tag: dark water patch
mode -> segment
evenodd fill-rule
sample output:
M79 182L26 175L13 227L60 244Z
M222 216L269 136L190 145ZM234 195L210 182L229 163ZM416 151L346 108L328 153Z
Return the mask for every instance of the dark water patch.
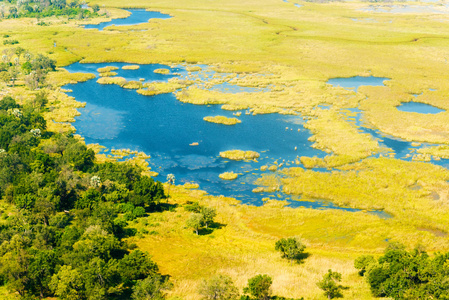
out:
M147 11L143 9L131 9L127 10L132 14L129 17L121 19L114 19L108 22L103 22L97 25L93 24L89 24L84 26L84 28L89 29L97 29L101 31L106 27L113 25L118 26L136 25L146 23L151 19L167 19L172 17L169 15L154 11Z
M390 80L389 78L378 77L370 76L365 77L363 76L353 76L355 77L343 78L333 78L329 79L326 83L331 85L335 87L342 87L347 89L354 90L356 93L360 86L385 86L383 81Z
M298 8L301 8L303 5L296 3L293 5Z
M397 109L404 112L411 112L423 114L436 114L438 113L445 112L445 110L438 108L428 104L417 102L411 101L409 102L403 103L399 106L397 106Z

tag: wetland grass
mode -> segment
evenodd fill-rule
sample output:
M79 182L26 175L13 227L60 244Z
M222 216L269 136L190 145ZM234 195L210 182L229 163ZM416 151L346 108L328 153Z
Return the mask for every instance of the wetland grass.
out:
M294 209L272 205L257 207L238 205L233 199L209 196L198 190L172 186L170 191L172 204L180 205L193 200L218 209L217 222L227 225L213 230L213 234L194 236L184 225L188 214L182 207L148 216L148 225L138 222L130 224L138 230L148 227L158 233L129 239L141 249L149 251L163 273L171 275L175 284L171 296L197 300L197 285L204 278L219 272L231 276L240 289L247 283L247 279L258 273L269 273L274 279L273 292L279 296L324 299L315 284L329 268L342 273L345 281L341 284L351 287L344 296L348 299L372 299L368 286L353 267L353 260L362 254L380 254L387 245L387 238L413 247L420 243L430 251L449 251L448 239L441 234L449 232L448 183L449 175L447 169L424 163L408 162L385 158L365 158L382 150L374 139L363 133L340 112L345 109L358 107L364 115L364 121L387 134L413 141L448 144L447 66L445 61L449 29L430 14L412 15L398 14L390 24L391 15L357 11L368 4L360 2L317 4L308 2L299 10L278 0L246 1L231 0L223 2L187 0L181 1L162 0L152 3L151 7L174 17L125 28L110 28L103 31L82 29L84 22L53 17L44 20L52 26L36 26L37 19L1 20L0 29L33 53L44 53L63 66L77 61L90 62L106 62L186 64L190 73L202 70L196 63L211 65L214 69L234 76L228 82L242 86L270 88L264 92L232 94L209 90L190 84L147 86L148 90L176 92L180 101L196 104L222 104L224 109L238 110L251 109L252 113L300 113L306 126L313 134L312 139L316 147L330 153L325 159L302 157L301 162L307 167L340 167L328 173L293 168L280 170L287 177L280 180L284 192L307 197L331 200L337 204L366 209L383 209L394 216L387 220L362 212L352 213L335 210ZM50 130L57 131L74 129L70 124L81 104L56 89L63 84L92 79L93 74L70 74L60 71L48 74L49 111L44 113ZM274 252L274 242L280 238L300 234L311 254L304 264L292 268ZM384 87L361 87L356 92L325 85L330 78L369 75L392 78ZM435 117L397 111L396 106L415 99L414 94L418 94L415 100L447 110ZM113 7L127 7L128 3L118 0L103 0L91 2L104 5L112 17L126 17L130 13ZM2 83L2 88L24 102L29 101L34 95L22 87L9 88ZM418 153L447 158L447 146L421 148ZM124 79L104 77L97 79L106 84L126 84ZM145 0L133 1L135 7L149 8L150 4ZM353 22L352 18L375 18L377 22ZM132 161L147 168L145 158L137 156ZM99 23L109 18L99 18L88 22ZM329 110L318 108L320 104L328 105ZM0 44L1 51L11 47ZM98 159L110 159L98 153ZM273 172L279 167L271 165Z

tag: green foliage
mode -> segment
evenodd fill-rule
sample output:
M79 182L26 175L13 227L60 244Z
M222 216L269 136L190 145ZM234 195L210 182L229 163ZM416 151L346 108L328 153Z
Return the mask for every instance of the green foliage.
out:
M252 299L261 300L266 300L270 299L271 292L272 278L267 275L258 275L254 277L253 277L248 280L248 286L243 289L244 293L249 294L254 298Z
M354 263L354 267L359 270L359 275L363 276L369 267L376 263L376 261L373 256L369 255L365 255L367 256L361 256L356 259Z
M123 217L118 217L118 212L131 213L130 220L147 215L145 207L123 203L137 196L141 198L144 205L155 207L164 194L162 185L140 174L141 170L129 164L113 163L101 165L95 164L93 151L88 149L71 135L53 134L46 131L41 111L46 102L46 95L39 92L33 102L20 107L12 98L6 97L0 102L0 191L2 198L16 206L16 213L5 220L0 229L0 281L13 293L17 293L24 299L55 297L62 299L108 299L120 297L129 299L134 290L145 291L161 300L164 296L163 290L169 287L168 278L161 276L156 265L147 254L137 250L132 252L122 238L133 232L125 229L127 224ZM96 177L101 178L100 184L92 186L90 179Z
M359 257L356 261L355 265L360 271L365 270L363 274L366 278L370 286L373 295L377 297L389 297L395 299L444 299L449 298L449 283L447 279L449 276L449 253L441 254L437 254L433 257L429 257L426 252L420 249L415 249L411 251L407 251L403 245L394 243L387 248L383 256L376 260Z
M172 284L167 280L169 279L162 276L158 275L156 276L150 276L142 280L137 281L136 285L133 288L132 299L137 300L160 300L165 299L164 291L168 290L172 288Z
M20 43L16 40L4 40L3 43L3 45L14 45Z
M333 272L329 269L327 274L324 275L322 280L317 283L317 286L324 291L324 295L329 299L338 298L343 297L342 292L343 289L347 288L343 286L339 284L338 284L341 280L341 274L337 272Z
M134 205L139 206L147 205L150 206L159 204L160 200L165 198L164 191L161 183L155 183L151 177L145 176L140 176L135 182L133 186L134 191L131 196L130 200Z
M210 224L214 222L214 218L215 218L217 214L216 209L208 207L203 207L200 212L203 216L203 223L205 224L206 228L208 228L208 224Z
M199 288L199 293L202 297L202 299L213 300L234 300L238 298L239 294L238 290L235 286L232 280L229 276L219 274L215 276L208 280L203 280Z
M95 154L93 150L89 149L84 145L80 143L73 143L69 145L66 148L63 153L63 157L76 169L82 171L87 171L93 164L95 158Z
M66 16L69 18L76 18L80 19L98 16L99 6L94 4L92 13L90 10L82 8L79 1L51 0L53 1L32 1L36 3L31 6L29 1L24 1L20 2L12 1L16 4L9 7L9 13L8 18L19 18L23 17L36 18L41 18L53 16Z
M297 237L292 237L288 238L283 238L277 241L275 245L275 249L276 251L280 251L283 258L287 258L291 262L296 259L300 259L301 254L303 253L306 247L302 244L301 240Z
M212 224L217 214L216 209L208 207L202 206L197 202L192 202L194 203L189 203L185 205L185 210L188 211L192 212L192 214L189 219L188 222L188 227L194 228L196 232L199 228L200 228L204 226L208 229L208 225ZM193 225L197 226L196 230L194 226Z
M197 235L199 234L198 230L203 226L204 218L202 214L198 213L192 213L189 217L186 222L187 227L191 228L195 231Z

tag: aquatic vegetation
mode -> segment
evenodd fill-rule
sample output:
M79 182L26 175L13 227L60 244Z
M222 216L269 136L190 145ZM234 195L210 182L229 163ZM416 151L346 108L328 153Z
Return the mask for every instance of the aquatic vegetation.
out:
M98 68L97 71L99 73L105 73L117 70L120 68L113 66L108 66L106 67Z
M48 74L47 80L49 83L58 86L62 86L68 84L74 84L80 82L82 82L95 78L95 74L85 73L71 73L64 70L58 70L58 72L52 72Z
M102 84L115 84L121 86L125 86L123 85L127 84L127 80L125 78L121 77L102 77L97 80L97 83Z
M104 73L100 73L99 76L102 77L112 77L117 75L119 73L113 72L102 72Z
M219 178L225 180L234 180L238 178L238 174L233 172L226 172L219 174Z
M161 68L159 69L157 69L153 71L154 73L163 74L169 74L170 72L170 70L169 69Z
M127 66L123 66L122 69L125 70L137 70L141 67L138 65L125 65Z
M143 85L143 89L139 89L137 92L140 94L148 96L156 95L160 94L171 93L183 88L187 87L187 86L192 84L192 82L191 81L181 80L177 78L172 78L165 82L154 82L146 83Z
M203 118L205 119L204 120L208 122L220 124L229 125L234 125L242 122L239 119L235 118L230 118L223 116L207 116Z
M133 89L137 90L142 88L142 83L139 81L128 81L122 85L121 86L122 88L129 89Z
M233 160L252 160L257 158L260 157L260 154L254 151L231 150L230 150L222 152L220 152L220 157L225 158L227 158Z
M434 157L445 159L449 159L449 146L447 145L439 145L441 146L424 147L417 150L417 152L421 154L430 155Z

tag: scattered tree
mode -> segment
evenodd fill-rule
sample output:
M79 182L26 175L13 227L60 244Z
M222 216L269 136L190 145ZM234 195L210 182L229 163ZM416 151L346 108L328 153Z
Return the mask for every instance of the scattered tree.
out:
M329 269L327 274L325 274L322 280L317 283L317 286L324 291L325 296L329 299L338 298L343 297L342 292L343 289L347 288L343 286L339 284L338 284L341 280L341 274L337 272L333 272Z
M191 228L195 231L197 235L199 234L198 230L203 226L204 219L202 214L198 213L192 213L189 217L186 222L187 227Z
M215 218L217 214L216 209L209 207L203 207L200 212L203 216L203 221L206 227L207 228L208 228L208 224L210 224L214 222L214 218Z
M277 241L275 245L275 250L281 252L281 257L286 258L292 263L294 259L299 259L301 254L303 253L306 247L305 246L301 241L299 237L291 237L287 238L283 238Z
M244 293L250 294L254 299L259 300L266 300L270 299L271 292L272 278L267 275L258 275L254 277L253 277L248 280L248 286L243 289Z
M238 290L235 286L230 276L222 275L220 274L215 276L208 280L203 280L200 286L199 291L200 295L202 295L202 299L207 300L235 300L239 295Z

